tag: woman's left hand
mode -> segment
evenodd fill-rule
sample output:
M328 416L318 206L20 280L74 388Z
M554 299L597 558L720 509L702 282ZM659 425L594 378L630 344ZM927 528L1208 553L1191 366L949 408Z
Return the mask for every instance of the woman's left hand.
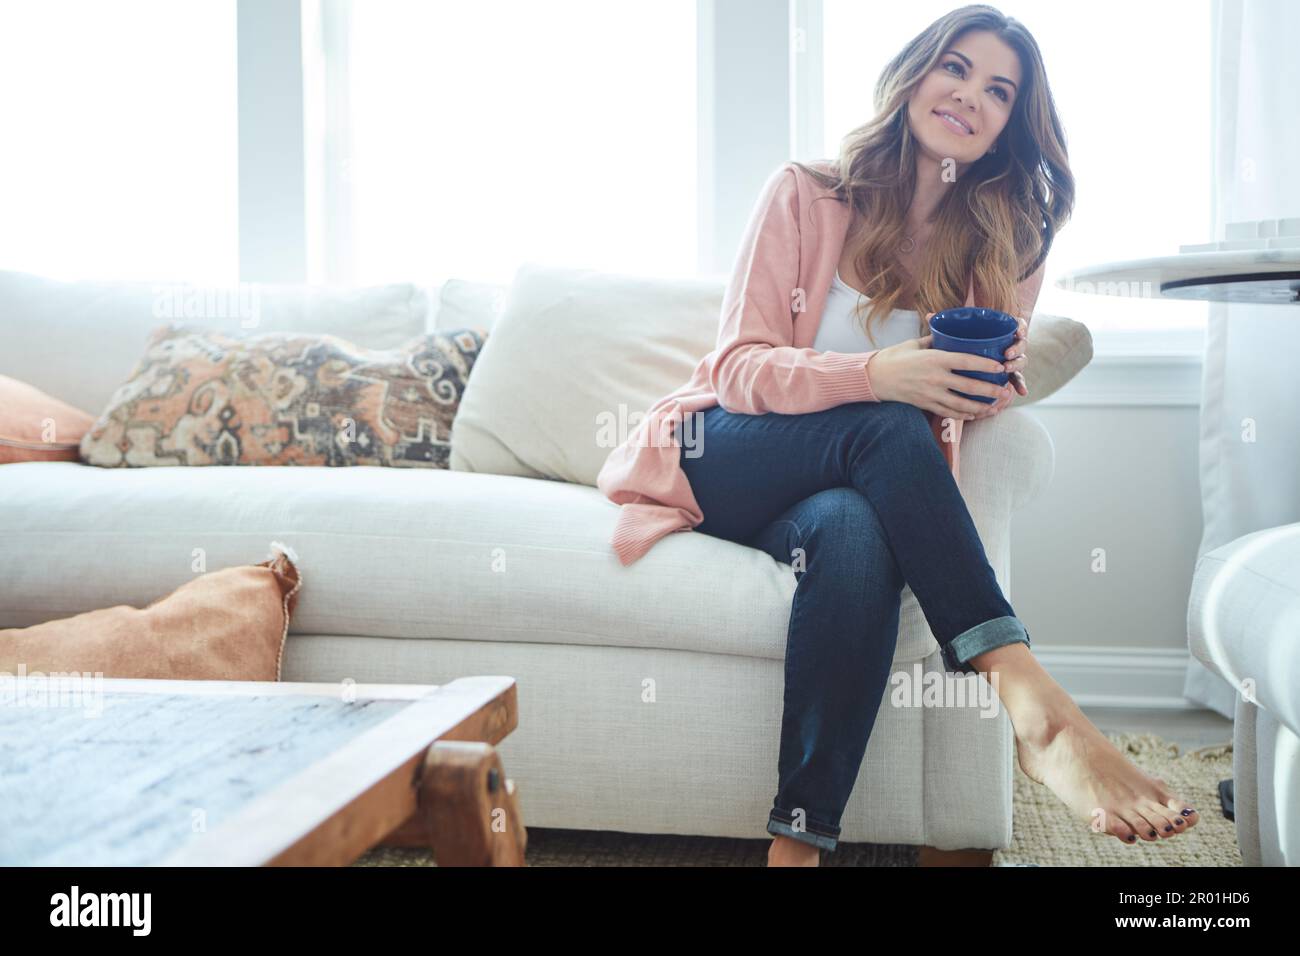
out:
M1024 318L1018 318L1018 325L1015 342L1005 351L1005 365L1010 375L1007 385L1003 386L1003 393L991 404L987 410L976 414L972 420L978 420L995 416L1012 402L1017 394L1024 396L1029 393L1021 370L1027 362L1025 351L1028 323Z

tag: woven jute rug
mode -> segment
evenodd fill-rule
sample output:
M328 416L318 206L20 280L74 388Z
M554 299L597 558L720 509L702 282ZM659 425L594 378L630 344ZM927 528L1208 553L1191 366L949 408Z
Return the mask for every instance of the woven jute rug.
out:
M1113 836L1091 833L1086 822L1077 821L1051 791L1027 778L1013 762L1015 776L1013 838L1010 847L993 853L994 866L1242 866L1233 823L1222 816L1217 790L1218 781L1232 775L1232 745L1228 743L1180 754L1178 746L1154 735L1107 733L1108 738L1146 772L1162 777L1200 811L1201 820L1191 832L1159 843L1124 844ZM696 866L765 866L770 838L738 839L528 827L527 866L621 867ZM822 854L822 866L916 867L919 850L916 846L841 843L835 852ZM436 866L428 850L380 847L362 856L353 866Z
M1014 787L1013 839L1010 846L993 854L992 866L1075 866L1228 867L1244 865L1236 838L1235 823L1223 816L1218 793L1218 781L1232 777L1233 748L1230 742L1180 753L1180 747L1156 735L1106 733L1107 737L1143 771L1161 778L1200 813L1196 827L1187 833L1154 842L1140 840L1130 845L1110 835L1093 833L1085 822L1079 822L1049 789L1032 781L1013 763Z

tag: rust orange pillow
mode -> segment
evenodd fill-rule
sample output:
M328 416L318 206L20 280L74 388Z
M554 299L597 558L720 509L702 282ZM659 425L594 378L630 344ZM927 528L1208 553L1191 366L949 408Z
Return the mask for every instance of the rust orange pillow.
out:
M234 567L204 573L142 609L121 605L19 629L0 629L0 673L15 674L95 673L110 678L279 681L284 642L302 582L296 566L282 546L273 558L256 565Z
M80 440L95 420L94 416L71 406L24 382L0 374L0 464L27 461L78 460Z
M241 336L174 323L154 329L142 360L81 440L79 451L83 463L107 467L179 465L365 465L448 468L451 425L471 371L488 333L477 328L427 333L391 350L369 350L332 335L281 332Z

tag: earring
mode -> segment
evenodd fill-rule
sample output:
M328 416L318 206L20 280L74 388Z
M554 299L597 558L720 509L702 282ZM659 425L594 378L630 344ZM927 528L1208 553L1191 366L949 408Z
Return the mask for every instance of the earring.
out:
M993 154L997 152L997 145L996 143L989 149L988 153Z

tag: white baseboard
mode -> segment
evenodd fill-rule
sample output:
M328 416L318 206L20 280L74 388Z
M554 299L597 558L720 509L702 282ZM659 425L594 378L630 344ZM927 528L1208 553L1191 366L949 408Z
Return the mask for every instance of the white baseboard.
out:
M1115 649L1078 647L1034 648L1034 656L1081 707L1097 706L1187 710L1201 709L1201 705L1183 696L1184 678L1190 655L1186 649L1159 649L1155 648Z

